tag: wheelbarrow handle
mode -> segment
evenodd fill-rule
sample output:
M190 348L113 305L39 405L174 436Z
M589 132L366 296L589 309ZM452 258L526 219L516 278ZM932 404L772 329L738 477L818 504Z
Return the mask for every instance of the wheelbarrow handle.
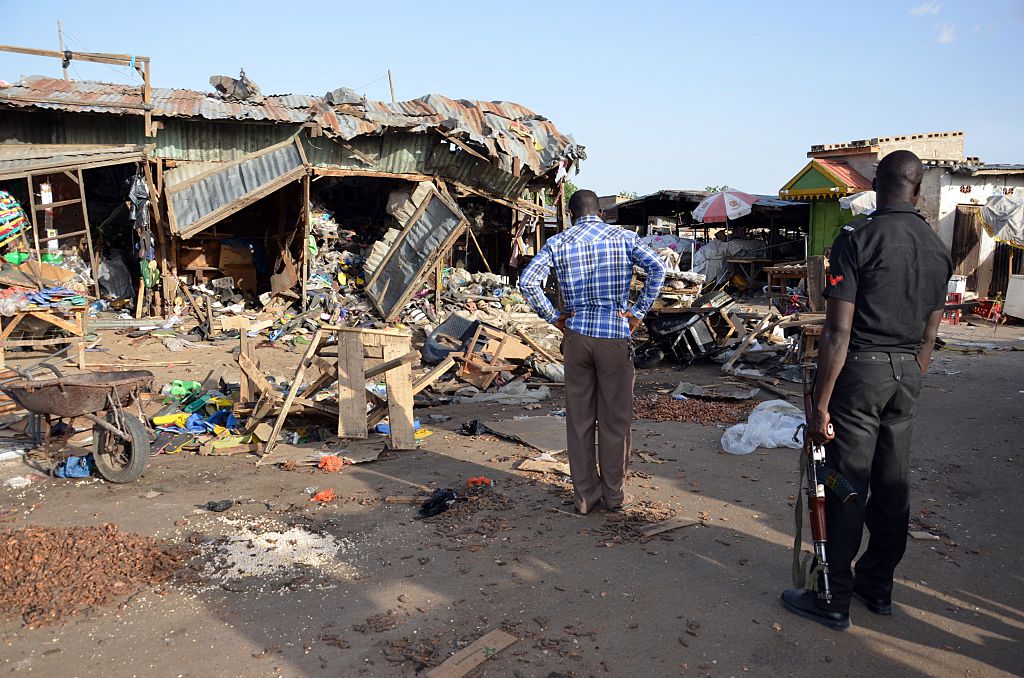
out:
M53 372L58 379L63 378L63 374L55 365L47 363L40 363L30 369L45 368ZM26 371L19 369L14 370L22 376L30 381L33 380L32 376Z

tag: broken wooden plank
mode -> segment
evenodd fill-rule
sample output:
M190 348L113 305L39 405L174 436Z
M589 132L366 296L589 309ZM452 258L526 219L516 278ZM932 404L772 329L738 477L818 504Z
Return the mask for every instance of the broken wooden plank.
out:
M221 380L226 370L226 366L222 365L219 365L211 371L202 383L200 390L204 392L214 390L219 390Z
M246 443L238 445L222 447L215 447L204 445L199 449L199 454L205 456L224 456L242 453L254 453L259 451L260 447L260 443Z
M755 326L743 339L731 358L722 367L722 372L730 372L738 360L749 347L757 336L767 327L773 317L774 311L768 311L758 322Z
M527 335L522 329L517 327L516 329L516 333L527 345L541 356L550 362L556 364L562 364L562 361L546 350L538 343Z
M422 496L404 495L390 495L385 497L383 501L390 504L413 505L421 504L427 498Z
M249 356L240 354L238 357L238 363L245 377L253 382L261 394L266 393L272 396L278 396L277 392L273 385L267 379L257 365L253 362Z
M339 335L337 368L338 400L338 420L337 435L341 438L367 438L366 399L362 335L357 333L340 332Z
M518 638L501 630L496 629L486 634L455 654L439 666L426 673L427 678L461 678L478 666L508 647L517 642Z
M684 527L695 525L701 522L698 520L683 516L678 516L648 525L638 530L642 537L649 537L666 532Z
M281 411L276 420L270 438L266 443L263 452L263 456L267 456L272 450L279 436L289 412L293 400L297 397L305 371L308 367L310 358L314 355L323 337L323 329L317 329L312 340L300 361L299 365L293 378L291 386L282 406Z
M367 370L364 375L367 380L396 368L410 364L419 359L420 355L419 351L411 351L399 357L393 359Z
M439 378L457 364L455 360L450 354L440 363L425 374L416 379L413 385L413 396L427 388Z
M521 462L515 468L522 471L545 473L556 473L567 476L570 476L570 468L568 463L526 459Z
M396 450L416 448L413 412L414 405L412 389L412 371L410 363L404 363L384 373L385 383L387 390L387 403L391 448ZM395 362L395 357L408 350L411 340L407 337L400 339L393 339L385 345L385 357L388 362Z

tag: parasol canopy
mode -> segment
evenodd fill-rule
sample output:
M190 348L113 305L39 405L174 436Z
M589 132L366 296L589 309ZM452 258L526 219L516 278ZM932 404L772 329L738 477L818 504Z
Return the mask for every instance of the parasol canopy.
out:
M750 214L753 204L757 201L757 197L737 190L725 190L708 195L692 212L694 219L704 223L724 222L731 219L736 219Z
M994 239L1019 249L1024 249L1024 197L1013 194L993 194L982 208L981 213L982 222L986 230Z

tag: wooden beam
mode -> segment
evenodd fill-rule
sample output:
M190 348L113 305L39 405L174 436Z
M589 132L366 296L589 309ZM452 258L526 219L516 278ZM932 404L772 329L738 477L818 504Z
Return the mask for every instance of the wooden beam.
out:
M428 387L449 370L456 365L456 361L450 354L440 363L425 374L414 381L413 388L413 395L416 395Z
M323 337L323 329L317 329L306 351L302 357L293 379L290 389L281 407L281 411L276 420L271 434L263 450L262 456L269 455L273 448L282 429L289 412L290 407L297 396L300 388L303 376Z
M367 370L364 375L367 380L396 368L410 364L420 358L420 352L413 350L397 358L388 361Z
M5 95L0 95L0 101L43 103L55 104L65 106L76 106L102 108L142 110L146 108L144 104L135 104L126 102L120 103L112 103L100 101L95 101L71 99L54 99L46 97L27 95L19 95L15 96Z
M75 60L121 66L130 66L133 60L137 63L149 63L150 57L146 56L135 56L127 54L98 53L88 52L75 52L68 50L71 54L72 60ZM0 45L0 51L36 56L51 57L63 60L66 52L41 49L20 47L8 45Z
M530 337L520 328L516 327L515 331L518 336L523 339L528 346L542 357L555 364L561 364L562 362Z
M390 446L394 450L414 449L416 444L414 422L411 365L405 363L384 373L388 397L387 406L390 430ZM410 347L411 341L408 337L403 340L392 339L385 346L385 360L391 361Z

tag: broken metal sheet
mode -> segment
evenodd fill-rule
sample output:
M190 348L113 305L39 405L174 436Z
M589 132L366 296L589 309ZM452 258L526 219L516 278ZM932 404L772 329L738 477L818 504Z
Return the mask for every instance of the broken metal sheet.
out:
M129 145L108 145L100 146L65 144L58 145L40 144L2 144L0 148L0 180L5 180L26 177L30 175L79 168L92 168L110 165L138 162L143 162L147 156L145 146Z
M418 288L419 283L431 272L442 254L447 251L468 225L468 221L456 204L446 199L429 183L423 182L424 190L417 189L412 195L422 195L422 199L389 250L375 267L365 286L365 292L383 319L388 320L398 314Z
M565 451L567 447L566 424L564 417L550 416L538 416L516 419L495 421L486 423L486 428L499 435L514 439L543 452L554 453Z
M171 232L183 238L188 238L261 198L306 174L306 169L300 143L296 137L290 140L249 155L241 160L216 166L204 173L165 187Z

